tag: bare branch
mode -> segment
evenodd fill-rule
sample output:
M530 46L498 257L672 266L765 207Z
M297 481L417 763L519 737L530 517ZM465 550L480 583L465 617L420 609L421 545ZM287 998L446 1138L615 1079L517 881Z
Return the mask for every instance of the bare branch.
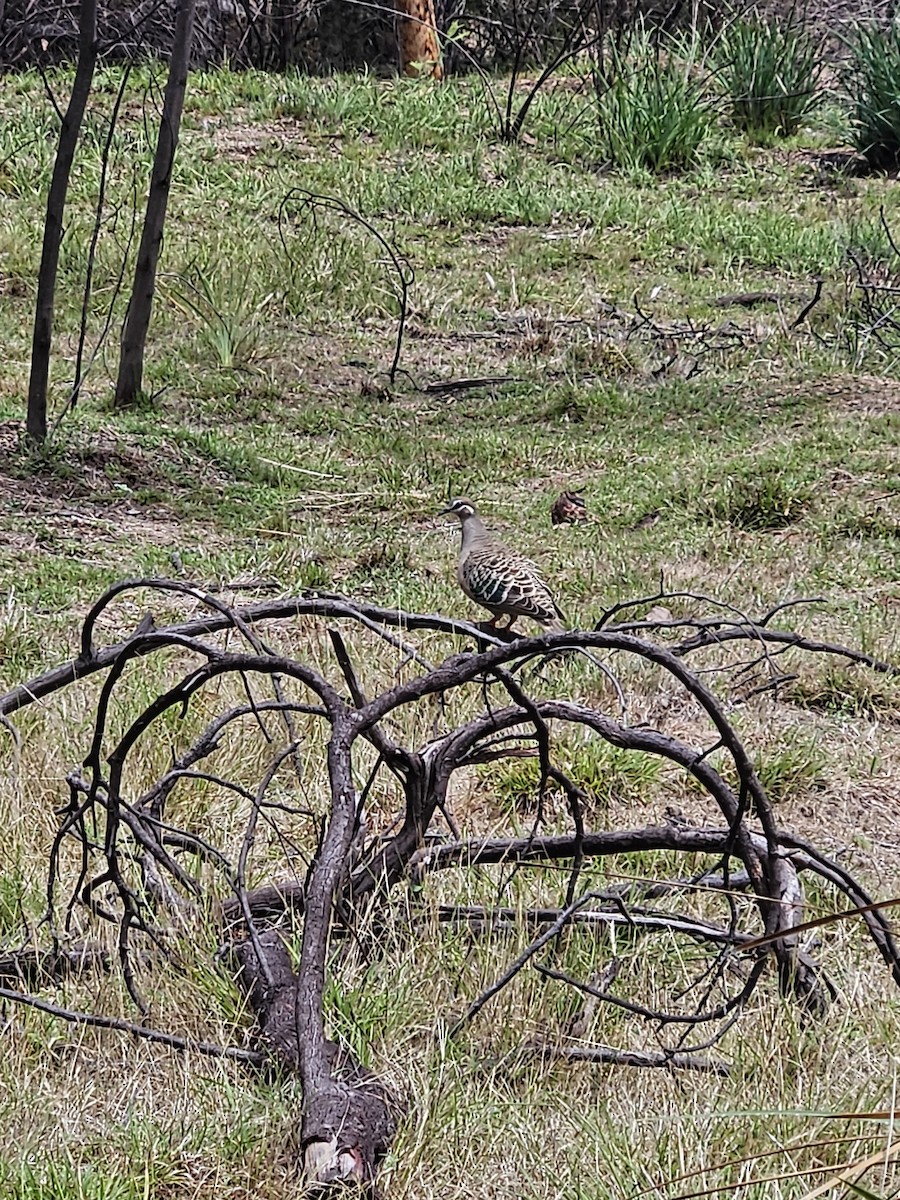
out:
M178 1050L213 1057L227 1058L253 1065L263 1065L266 1057L262 1052L236 1047L224 1047L211 1043L175 1035L121 1019L67 1009L32 995L0 986L0 999L28 1006L68 1022L81 1025L114 1030Z
M710 1061L689 1053L664 1051L654 1052L623 1050L601 1045L554 1046L537 1043L522 1048L538 1057L574 1062L605 1063L615 1065L642 1068L668 1068L726 1076L730 1071L728 1064L720 1061Z

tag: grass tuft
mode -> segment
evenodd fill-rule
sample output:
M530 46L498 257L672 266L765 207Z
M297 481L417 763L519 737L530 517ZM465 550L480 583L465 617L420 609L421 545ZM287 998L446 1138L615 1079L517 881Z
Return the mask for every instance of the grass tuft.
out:
M755 142L764 144L775 138L792 136L819 102L818 84L822 69L818 49L804 28L790 20L770 18L763 20L738 19L728 29L720 46L718 76L728 98L733 124Z
M649 756L624 750L598 739L578 744L564 743L556 748L551 760L587 795L589 812L605 811L612 805L639 804L649 796L659 779L660 761ZM503 759L480 769L479 778L486 793L500 808L516 812L533 812L537 805L541 765L536 757ZM564 809L565 799L557 784L551 780L548 789Z
M708 99L701 84L693 75L691 61L665 56L647 40L636 48L631 56L616 63L614 79L598 101L599 151L611 164L627 171L646 170L657 173L689 168L697 163L700 149L710 130L711 116Z
M850 44L851 56L844 73L843 86L849 102L852 139L857 150L864 155L872 168L878 170L894 170L900 167L900 24L893 21L886 26L861 26Z
M825 770L827 759L820 746L810 737L799 735L785 738L779 747L769 749L759 765L758 774L764 788L773 804L783 805L791 801L801 800L812 794L824 791L827 786L827 777Z
M801 679L790 685L785 695L792 703L810 710L838 717L864 717L870 720L896 724L900 722L900 686L878 685L863 673L848 670L832 669L812 679Z
M781 471L769 471L752 478L741 477L727 478L711 498L708 509L715 518L727 522L736 528L754 532L778 531L795 524L805 516L811 504L812 492L808 485Z

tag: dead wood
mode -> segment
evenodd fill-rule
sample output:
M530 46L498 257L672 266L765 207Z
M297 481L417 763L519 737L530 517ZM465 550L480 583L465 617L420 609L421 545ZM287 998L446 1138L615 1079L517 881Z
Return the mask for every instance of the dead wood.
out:
M723 295L715 298L712 303L717 307L729 307L733 306L752 307L764 303L779 303L783 297L779 293L768 291L753 291Z
M724 1076L730 1073L728 1064L721 1061L709 1060L693 1054L681 1052L652 1052L623 1050L601 1045L569 1046L555 1046L536 1043L523 1048L525 1052L546 1060L557 1059L566 1062L600 1063L641 1068L666 1068L692 1072L708 1073Z
M157 266L162 247L165 221L174 166L191 57L196 0L177 0L173 40L143 227L136 260L134 280L123 329L114 401L118 407L133 404L141 391L146 340L149 328L156 285Z
M213 1057L229 1058L248 1064L259 1066L265 1062L264 1056L258 1052L240 1047L225 1047L211 1043L166 1032L141 1024L100 1014L78 1012L47 1001L39 997L5 987L0 987L0 1000L33 1008L72 1024L117 1031L173 1049Z
M47 949L25 948L0 955L0 982L16 983L25 988L49 986L70 977L99 971L105 973L112 969L113 961L108 951L97 945L84 944L67 948Z
M98 0L85 0L79 5L77 67L68 106L61 118L58 145L47 200L40 267L38 274L26 421L27 436L32 443L41 445L47 437L47 401L56 287L60 251L64 230L64 213L71 170L98 57L97 32Z
M601 930L614 926L625 928L633 933L665 931L716 944L741 947L753 944L755 940L751 935L706 921L669 912L648 913L629 906L608 907L570 912L567 923L573 926L592 927ZM437 909L436 917L440 923L464 924L469 928L485 933L520 932L523 927L555 924L564 915L561 909L530 909L520 912L510 908L487 908L483 906L442 906Z
M306 616L348 620L384 637L389 644L408 650L409 646L392 637L389 630L400 628L411 632L429 630L464 638L481 638L498 645L502 640L476 624L435 614L418 614L350 600L342 596L315 591L297 597L283 598L240 607L227 606L210 589L169 579L130 579L114 585L102 596L84 622L79 656L1 694L0 714L7 715L29 705L80 679L110 668L126 650L138 658L159 648L153 645L134 647L134 637L97 650L93 640L99 618L117 597L128 591L155 590L184 594L211 610L207 615L157 630L162 637L195 637L231 628ZM698 631L693 637L669 648L677 656L740 639L782 645L809 652L832 655L888 675L900 675L900 666L840 644L811 639L793 631L770 628L769 621L787 606L780 605L755 620L730 610L737 621L730 625L729 616L610 624L611 617L627 609L675 599L693 600L698 604L720 604L712 598L694 593L663 591L616 605L601 617L596 628L637 633L689 627ZM792 602L792 606L822 602L806 599Z
M315 1106L305 1103L301 1147L307 1177L323 1183L352 1182L368 1184L374 1181L376 1165L394 1139L395 1123L388 1094L375 1075L332 1041L321 1041L322 1062L308 1052L310 1039L319 1047L319 1031L304 1024L310 1009L303 978L293 971L289 955L279 932L271 930L262 933L255 944L249 940L237 944L233 950L239 969L238 980L258 1021L258 1040L272 1060L284 1071L302 1075L306 1097L315 1097Z
M16 736L8 715L92 673L105 673L96 697L93 734L81 769L71 772L48 859L46 927L55 935L46 970L65 971L65 933L74 925L109 925L115 932L115 950L96 965L118 971L139 1010L149 955L157 972L177 964L184 943L172 935L194 928L213 899L221 933L234 943L232 961L255 1018L257 1048L194 1047L298 1073L304 1096L300 1138L306 1175L323 1186L341 1180L369 1186L395 1127L388 1090L324 1034L324 994L336 953L361 937L362 917L381 929L398 883L413 883L412 922L467 924L474 937L529 929L531 939L455 1022L459 1033L523 970L538 970L551 986L565 985L671 1031L675 1041L660 1054L601 1047L564 1047L565 1056L637 1065L719 1070L698 1057L735 1022L762 979L770 976L811 1015L824 1011L836 990L807 947L802 876L811 872L852 905L899 986L900 960L888 918L847 869L781 826L721 693L748 664L721 662L723 646L749 645L751 666L780 678L774 656L822 652L889 675L900 672L895 664L770 625L784 604L756 619L707 597L690 596L698 617L611 622L640 603L619 604L592 629L504 639L470 623L312 594L239 607L183 581L126 580L105 592L84 619L79 656L0 697L4 728ZM665 760L692 779L710 804L711 820L699 829L674 820L637 829L592 829L585 794L555 761L555 730L568 727L619 748ZM689 940L697 973L680 980L662 1009L576 977L544 960L572 929ZM476 764L526 754L539 761L538 820L527 838L461 838L446 803L453 775ZM185 710L207 686L229 675L239 680L247 701L217 715L141 794L131 795L131 755L167 713ZM554 900L544 908L429 907L426 894L432 872L494 866L506 871L546 869ZM707 730L690 743L628 719L628 697L601 657L614 653L662 673L702 711ZM707 856L700 872L647 886L578 890L583 864L592 857L653 852ZM204 615L159 629L149 613L131 638L98 650L100 624L118 597L140 589L203 605ZM245 812L244 833L235 849L176 821L172 799L197 780L228 792ZM289 818L305 827L299 876L251 887L258 830ZM322 728L328 800L323 814L290 801L300 716ZM145 657L176 648L170 683L113 736L111 714L123 711L118 690ZM260 628L287 619L329 623L330 651L313 666L268 644ZM383 642L403 655L395 683L374 691L338 623L372 646ZM221 747L236 735L265 744L257 785L234 781L211 764ZM578 653L596 669L592 693L609 698L588 703L561 693L545 665ZM397 800L392 822L373 834L364 819L368 792L381 775L391 778ZM544 792L556 787L568 806L566 833L542 829ZM459 650L433 666L415 643L420 630L455 640ZM289 918L300 927L299 959L294 965L275 923ZM422 725L404 715L427 711L431 737L417 744L402 731ZM692 910L691 899L699 891L723 907L722 920ZM470 718L454 723L445 700L468 695ZM685 660L715 649L715 670L702 676ZM362 742L375 760L363 787L356 784ZM129 1023L72 1012L63 1018L125 1029ZM54 1011L39 999L7 988L0 996ZM196 1044L152 1030L147 1036L185 1050ZM41 986L37 956L32 975L16 974L16 982ZM702 1027L708 1040L686 1046L688 1032ZM675 598L661 590L644 605ZM444 841L443 811L453 840Z

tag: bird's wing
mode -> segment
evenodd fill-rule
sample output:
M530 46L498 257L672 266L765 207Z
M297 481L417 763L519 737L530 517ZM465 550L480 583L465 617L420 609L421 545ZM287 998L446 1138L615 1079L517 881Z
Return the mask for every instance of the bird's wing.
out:
M500 554L495 549L474 553L469 558L467 574L473 598L487 607L534 618L540 621L549 621L562 616L536 565L529 559L507 552Z

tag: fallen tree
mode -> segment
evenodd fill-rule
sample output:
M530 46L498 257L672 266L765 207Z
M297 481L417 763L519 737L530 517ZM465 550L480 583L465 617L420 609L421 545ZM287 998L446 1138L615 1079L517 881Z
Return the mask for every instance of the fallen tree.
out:
M169 1045L298 1073L304 1091L300 1141L306 1178L319 1183L374 1183L378 1161L391 1143L400 1106L381 1081L326 1034L324 997L330 973L348 937L384 918L400 885L419 890L438 872L496 865L508 876L524 865L566 867L557 905L520 911L504 905L440 905L437 920L495 938L527 928L530 941L454 1021L458 1035L526 968L574 989L589 1007L609 1003L653 1025L653 1051L533 1041L523 1052L651 1068L725 1071L727 1062L702 1056L721 1039L774 965L779 988L811 1017L824 1011L837 991L805 942L804 873L817 877L850 903L899 986L900 958L886 914L848 870L801 837L782 828L724 698L704 680L741 682L744 697L784 685L784 653L826 654L889 676L900 668L856 651L772 626L784 605L755 620L722 604L712 617L677 619L659 605L673 597L662 593L608 611L595 629L522 637L436 615L408 613L319 593L239 607L182 582L148 579L122 582L103 594L83 621L80 656L0 696L0 722L15 737L12 714L92 674L105 672L94 706L93 735L82 766L67 776L68 794L48 856L45 921L52 943L0 954L0 998L40 1008L66 1020L122 1030ZM254 1046L229 1046L179 1037L140 1023L66 1009L34 995L44 984L87 970L119 971L138 1011L147 1016L142 974L176 965L175 936L203 921L211 898L233 976L255 1018ZM631 828L589 829L589 796L557 760L558 731L569 731L673 765L705 797L710 815L703 826L673 820ZM614 926L637 938L662 930L703 950L701 960L678 990L688 1001L663 1008L613 992L617 964L588 981L539 958L570 929L608 930ZM537 762L536 813L528 837L463 836L451 811L450 781L471 767L519 756ZM132 759L169 713L186 713L197 697L230 676L240 681L246 701L223 708L148 786L136 791ZM653 671L692 703L706 732L694 742L631 720L624 670ZM252 857L262 822L273 827L282 813L308 821L312 852L305 878L250 885ZM239 846L225 846L172 817L176 794L198 780L232 794L246 816ZM200 604L203 615L158 629L148 612L131 638L98 648L98 629L116 599L147 591ZM705 859L702 870L646 884L586 885L586 865L595 858L652 851ZM299 721L320 728L326 801L318 813L278 797L302 787ZM211 762L232 735L261 742L265 764L254 788L215 770ZM119 693L148 656L164 660L170 682L132 715ZM280 652L266 640L276 621L302 621L311 649L303 658ZM353 639L390 645L395 677L386 685L355 652ZM392 779L397 803L380 829L369 828L366 804L376 781ZM570 827L562 834L545 830L545 799L560 796ZM288 913L302 925L299 958L292 960L281 923ZM115 929L115 953L84 939L84 925ZM691 907L694 897L720 897L726 915L721 921ZM425 648L453 639L460 649L434 665ZM708 653L718 656L700 675L686 660ZM628 610L653 603L648 619L622 621ZM405 731L423 727L425 713L431 732L424 742ZM569 691L576 675L584 683L582 699ZM743 659L730 663L727 650L741 644Z

